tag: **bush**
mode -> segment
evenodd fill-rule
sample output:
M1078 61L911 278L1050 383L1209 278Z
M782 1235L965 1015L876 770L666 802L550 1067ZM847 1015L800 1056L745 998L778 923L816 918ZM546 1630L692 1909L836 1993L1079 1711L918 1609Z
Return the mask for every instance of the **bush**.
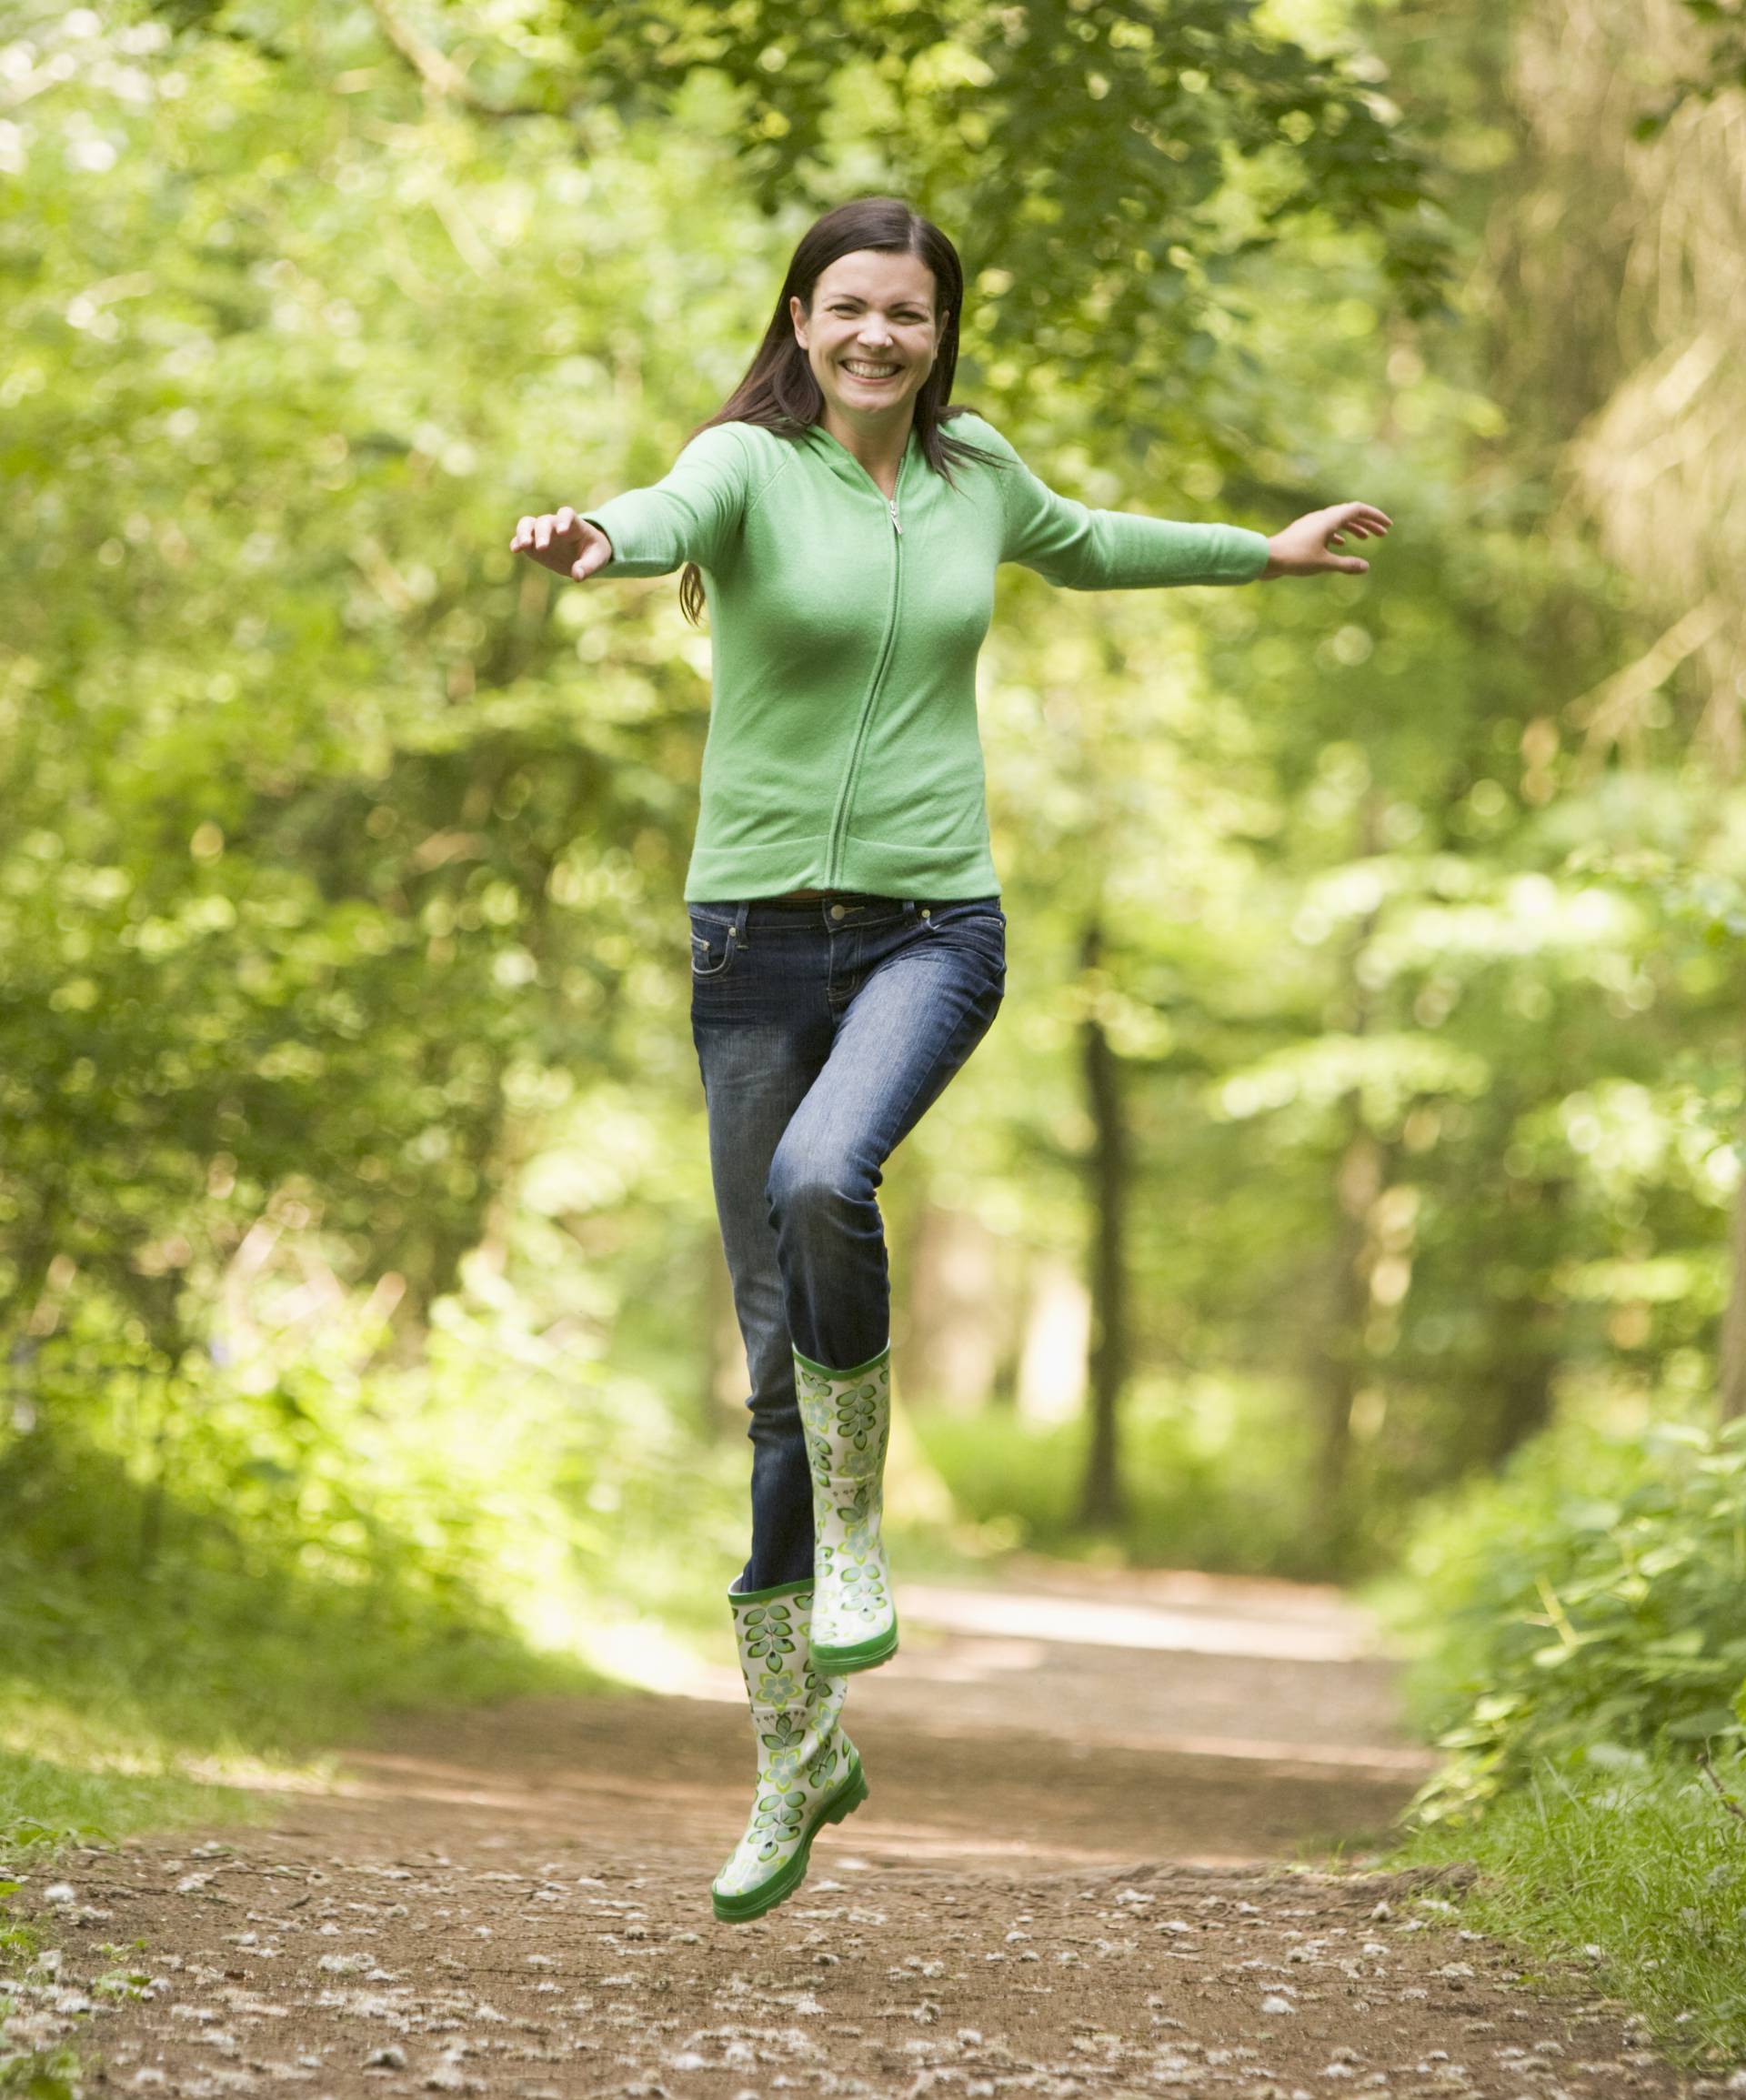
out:
M1418 1588L1403 1618L1431 1647L1410 1676L1409 1694L1419 1718L1452 1755L1408 1807L1420 1824L1466 1815L1547 1763L1556 1769L1631 1764L1651 1750L1691 1762L1705 1743L1737 1749L1746 1730L1746 1420L1717 1431L1666 1422L1623 1440L1582 1424L1560 1426L1522 1448L1501 1474L1447 1500L1425 1520L1406 1557Z
M538 1332L518 1301L490 1309L459 1295L438 1302L418 1354L398 1361L384 1348L361 1298L328 1310L320 1334L263 1338L246 1351L195 1351L172 1368L86 1307L44 1347L14 1361L12 1405L0 1412L0 1851L198 1813L197 1779L238 1761L296 1759L367 1732L386 1709L598 1687L627 1651L724 1623L720 1596L739 1548L738 1452L698 1448L658 1385L622 1370L575 1339Z

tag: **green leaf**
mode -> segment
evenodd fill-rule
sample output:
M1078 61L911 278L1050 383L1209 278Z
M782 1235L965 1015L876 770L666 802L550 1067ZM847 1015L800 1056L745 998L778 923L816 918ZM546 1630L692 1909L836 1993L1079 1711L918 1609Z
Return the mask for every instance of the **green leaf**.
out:
M1743 1723L1730 1706L1712 1705L1691 1716L1669 1723L1663 1731L1664 1735L1676 1740L1696 1740L1720 1735L1730 1735L1741 1733Z

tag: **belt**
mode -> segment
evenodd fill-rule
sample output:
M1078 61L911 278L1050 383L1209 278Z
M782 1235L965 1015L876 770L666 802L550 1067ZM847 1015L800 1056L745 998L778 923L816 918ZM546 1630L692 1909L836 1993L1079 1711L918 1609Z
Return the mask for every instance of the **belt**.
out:
M858 903L902 901L873 893L843 890L799 889L773 897L754 899L755 904L787 903L805 903L837 900Z

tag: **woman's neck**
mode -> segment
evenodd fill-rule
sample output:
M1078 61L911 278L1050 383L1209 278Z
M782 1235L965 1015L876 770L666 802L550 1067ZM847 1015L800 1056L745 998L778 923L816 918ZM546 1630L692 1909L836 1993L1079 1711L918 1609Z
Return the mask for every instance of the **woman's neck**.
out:
M908 448L914 418L914 400L906 403L902 425L856 427L840 418L832 405L827 401L821 420L824 428L854 457L888 497L894 493L899 469Z

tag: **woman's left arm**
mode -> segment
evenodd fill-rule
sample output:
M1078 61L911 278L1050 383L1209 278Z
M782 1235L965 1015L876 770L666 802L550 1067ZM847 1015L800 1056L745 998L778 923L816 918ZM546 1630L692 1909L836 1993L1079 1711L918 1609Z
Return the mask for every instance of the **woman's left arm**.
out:
M1005 437L982 419L964 417L963 434L1000 452L1008 462L998 477L1005 520L1001 558L1029 566L1059 587L1087 590L1249 582L1279 575L1367 570L1366 561L1328 551L1345 537L1380 536L1391 522L1376 506L1352 501L1301 517L1272 537L1225 523L1187 523L1133 513L1093 508L1052 489L1032 472Z
M1003 437L983 426L1008 463L998 476L1005 520L1001 558L1031 568L1054 585L1078 590L1158 588L1179 585L1247 583L1269 572L1273 545L1260 533L1225 523L1191 523L1089 507L1051 488L1029 469ZM966 433L981 442L983 430Z

